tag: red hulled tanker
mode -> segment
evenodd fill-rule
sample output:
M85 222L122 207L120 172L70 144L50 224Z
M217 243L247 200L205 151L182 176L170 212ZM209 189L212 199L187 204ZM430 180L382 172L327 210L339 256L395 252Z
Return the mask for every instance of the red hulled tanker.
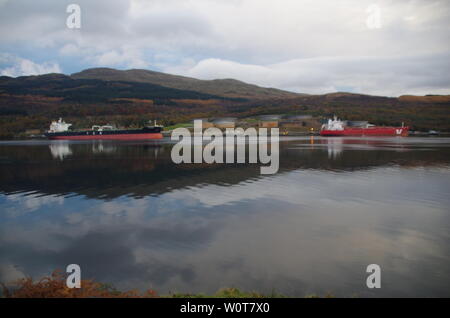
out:
M348 125L348 123L340 120L335 117L333 119L329 119L327 124L322 125L320 133L321 136L408 136L409 131L409 127L405 126L398 127L378 126L372 125L366 122L358 122L358 124L353 126Z
M115 129L111 126L108 125L104 126L92 126L91 130L70 131L69 128L72 124L65 123L60 117L59 121L53 121L50 126L50 129L44 134L48 139L55 140L139 140L162 139L163 137L161 133L163 127L158 125L144 127L139 129Z

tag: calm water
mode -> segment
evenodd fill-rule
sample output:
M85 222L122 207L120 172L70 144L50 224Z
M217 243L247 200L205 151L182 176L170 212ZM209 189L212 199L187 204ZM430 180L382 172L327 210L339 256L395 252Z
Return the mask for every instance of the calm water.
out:
M348 138L288 137L280 141L280 171L274 175L259 175L259 164L243 165L174 165L170 158L171 143L80 143L36 141L0 142L0 281L7 282L28 275L38 278L74 262L81 266L83 277L114 284L119 289L152 288L163 294L169 292L214 292L223 287L235 287L269 293L274 290L290 296L300 296L330 292L338 296L450 296L450 138ZM382 268L382 289L369 291L366 286L366 267L374 262Z

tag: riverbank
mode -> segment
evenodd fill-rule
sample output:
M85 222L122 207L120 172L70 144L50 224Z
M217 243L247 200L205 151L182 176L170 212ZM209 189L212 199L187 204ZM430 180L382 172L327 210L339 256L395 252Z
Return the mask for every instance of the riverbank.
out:
M253 291L243 291L237 288L222 288L213 294L195 293L172 293L159 295L157 291L149 289L144 292L136 290L121 291L109 284L102 283L91 280L81 280L81 288L68 288L66 284L66 276L60 271L54 271L50 276L44 277L39 280L35 281L31 278L24 278L12 283L6 285L0 282L2 288L0 298L288 298L288 297L273 290L270 294L266 294ZM320 296L314 294L304 295L304 298L333 298L331 294Z

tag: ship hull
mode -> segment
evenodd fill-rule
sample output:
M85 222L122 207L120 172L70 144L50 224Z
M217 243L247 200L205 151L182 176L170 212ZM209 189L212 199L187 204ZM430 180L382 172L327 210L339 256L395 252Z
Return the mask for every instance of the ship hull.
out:
M54 133L45 133L46 137L51 140L147 140L162 139L163 137L160 127L145 127L147 128L132 130L119 130L91 131L60 132Z
M342 130L330 130L324 129L320 131L320 136L408 136L409 131L409 127L371 127L369 128L347 127Z

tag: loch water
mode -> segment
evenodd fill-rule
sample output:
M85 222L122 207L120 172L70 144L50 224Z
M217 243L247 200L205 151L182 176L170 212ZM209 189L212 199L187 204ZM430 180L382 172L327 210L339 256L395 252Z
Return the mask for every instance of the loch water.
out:
M275 175L261 175L259 164L174 164L171 158L173 143L169 140L149 142L0 141L0 282L8 283L24 276L40 278L74 263L80 265L83 279L93 278L122 290L154 288L160 295L172 292L209 294L227 286L269 294L275 292L296 297L331 294L342 297L450 297L450 138L429 137L327 138L307 137L279 137L280 167ZM369 289L366 285L368 264L378 264L381 269L381 289Z

